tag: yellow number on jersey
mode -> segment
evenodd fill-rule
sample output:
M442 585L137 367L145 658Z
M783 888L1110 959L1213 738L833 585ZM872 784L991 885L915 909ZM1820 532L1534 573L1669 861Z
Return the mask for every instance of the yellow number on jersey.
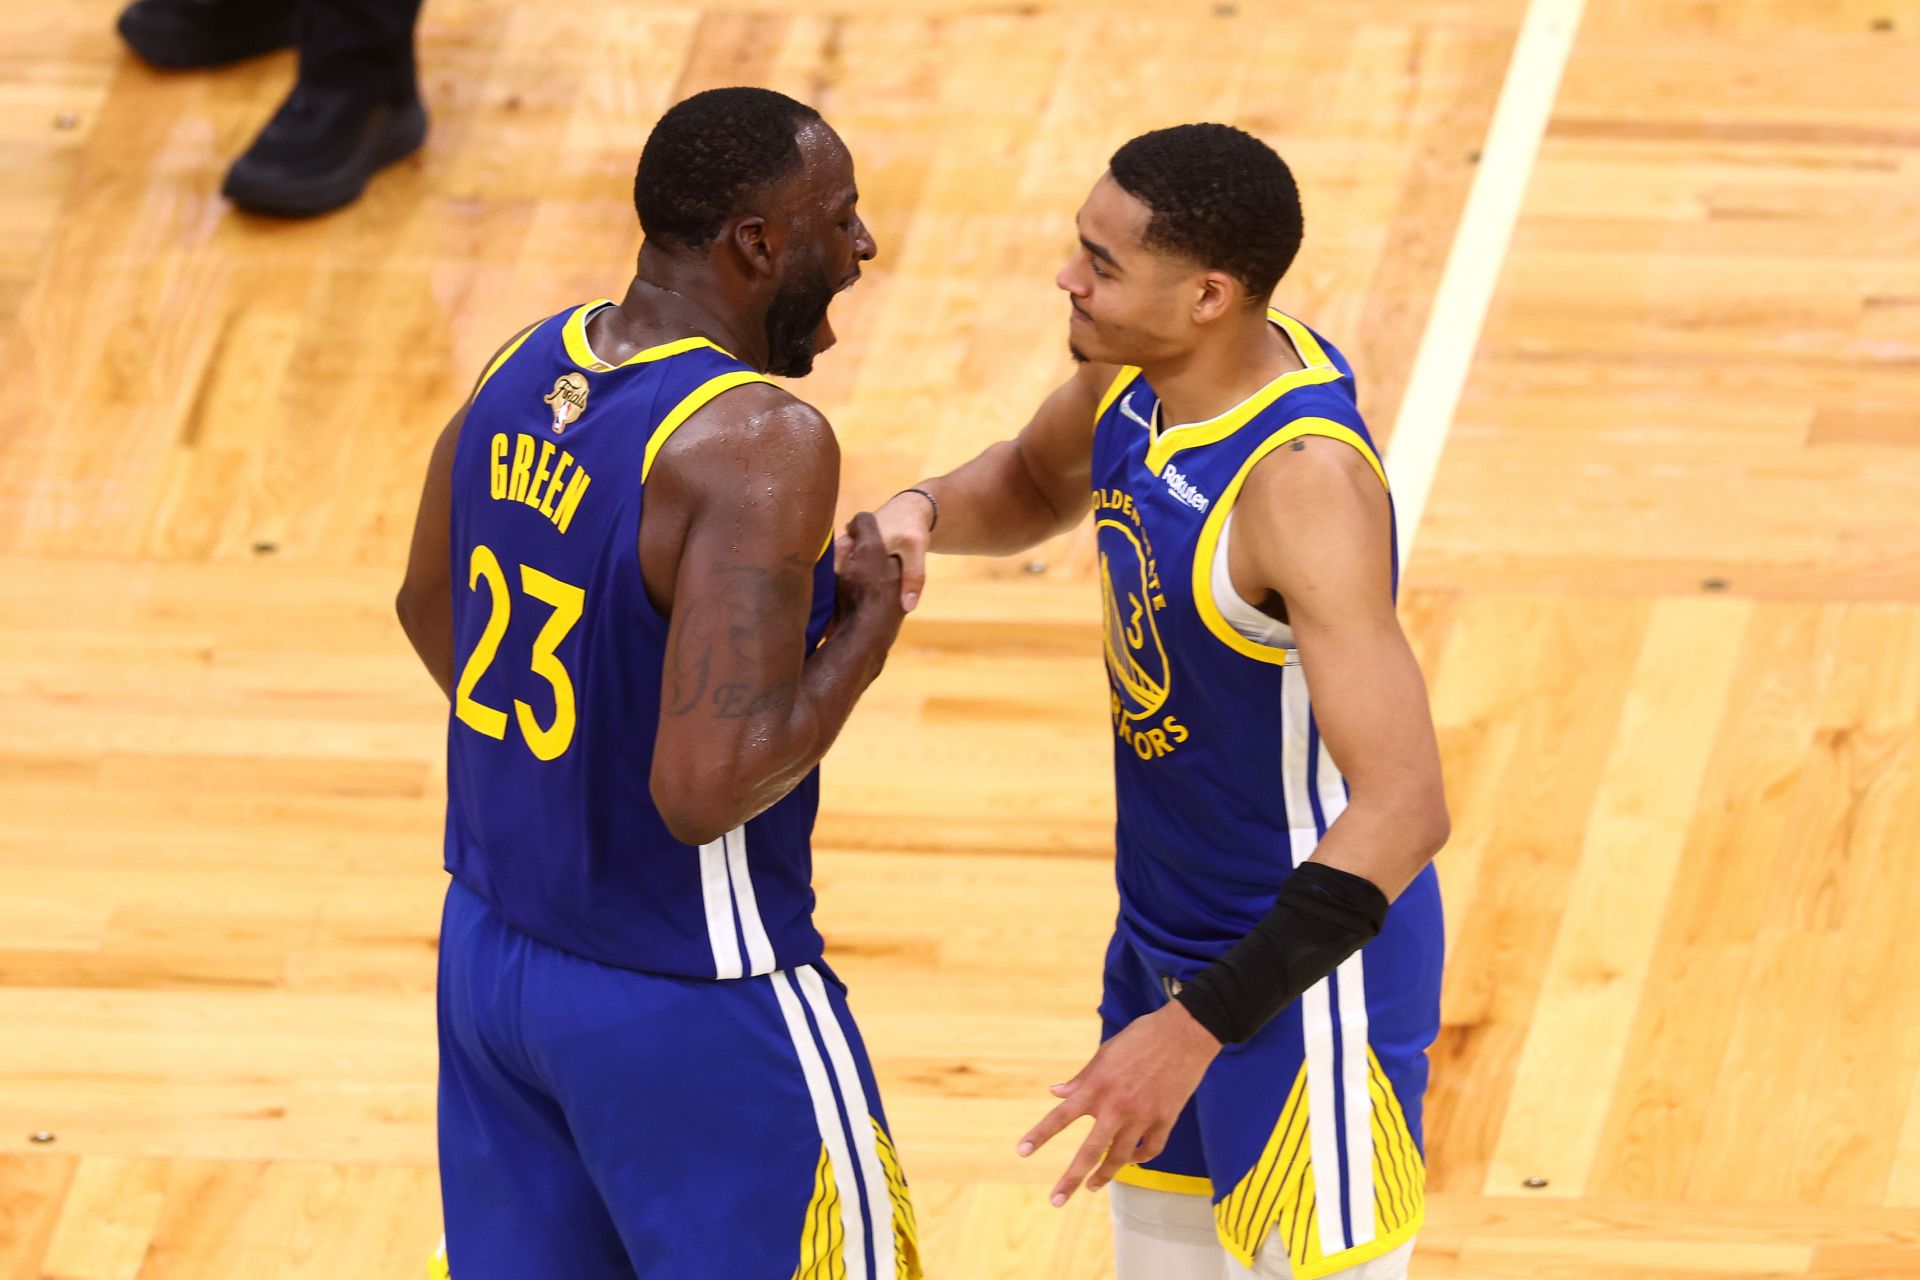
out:
M478 590L481 578L485 579L491 591L491 612L480 638L463 669L456 688L455 713L458 719L483 735L504 740L507 718L503 711L482 704L473 699L472 692L481 677L493 661L508 627L510 605L508 584L494 551L483 545L476 545L471 555L469 589Z
M569 748L576 726L575 692L569 672L557 656L557 648L584 613L584 590L521 564L521 588L526 595L551 606L554 610L535 638L529 669L547 681L554 691L555 713L553 724L542 729L528 703L515 699L515 718L532 753L543 761L555 760ZM496 657L509 623L511 604L506 576L495 553L486 545L476 545L471 554L469 588L476 591L484 578L491 593L491 611L481 635L463 668L456 688L455 717L485 736L504 740L507 720L505 712L476 701L471 693Z
M522 564L520 585L527 595L552 606L554 611L535 638L530 667L553 687L555 706L554 724L544 729L540 728L528 703L516 699L514 704L518 724L534 756L544 761L553 760L565 752L570 744L576 723L574 689L568 672L556 656L555 649L583 614L585 591Z

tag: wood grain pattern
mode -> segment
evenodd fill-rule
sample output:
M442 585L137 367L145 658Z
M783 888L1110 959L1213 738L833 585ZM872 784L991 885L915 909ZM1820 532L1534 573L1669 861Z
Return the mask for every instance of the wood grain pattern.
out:
M1279 144L1306 189L1309 241L1281 300L1343 343L1374 422L1391 422L1523 8L1519 0L1273 4L787 0L745 8L432 0L421 31L432 141L342 216L292 227L237 216L214 196L223 167L285 90L286 56L203 76L152 73L118 48L108 0L0 12L0 721L0 1280L416 1276L437 1234L432 1029L444 712L389 613L428 443L495 345L530 317L621 288L637 241L627 190L637 146L665 104L708 85L759 80L818 101L852 144L881 257L835 319L844 342L805 386L842 435L849 511L1010 432L1066 367L1054 273L1099 160L1132 132L1188 118L1233 118ZM1457 833L1442 861L1451 959L1427 1125L1434 1192L1414 1274L1422 1280L1641 1280L1920 1276L1920 861L1920 451L1920 258L1920 3L1590 0L1412 564L1402 612L1432 688ZM946 564L828 766L818 844L819 915L873 1051L936 1278L1090 1280L1111 1270L1104 1200L1045 1206L1056 1158L1018 1162L1010 1147L1093 1044L1100 957L1112 915L1110 761L1087 531L1011 561Z
M1920 16L1911 4L1685 4L1643 0L1594 0L1576 45L1422 533L1416 577L1426 585L1684 593L1715 577L1752 596L1913 601L1920 590L1920 533L1909 499L1920 479L1920 425L1911 411L1920 380L1920 257L1914 253L1920 190Z

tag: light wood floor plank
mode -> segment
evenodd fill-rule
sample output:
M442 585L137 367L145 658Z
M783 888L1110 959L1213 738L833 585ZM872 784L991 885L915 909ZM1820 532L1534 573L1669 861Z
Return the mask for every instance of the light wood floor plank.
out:
M432 140L339 217L289 226L234 215L214 195L223 169L286 90L290 55L201 76L152 73L122 53L108 0L0 11L0 764L0 1280L416 1276L440 1231L433 1143L433 1009L445 714L389 613L427 446L489 353L530 318L621 288L638 242L628 191L637 147L662 108L693 89L753 79L817 100L850 141L881 256L835 317L843 341L802 388L837 424L850 511L1008 434L1067 368L1055 274L1082 194L1119 141L1182 118L1233 118L1279 145L1306 191L1308 244L1280 297L1351 354L1371 421L1394 420L1524 7L1520 0L1331 5L792 0L749 8L431 0L420 34ZM1402 614L1430 682L1457 834L1442 860L1451 958L1427 1124L1433 1191L1417 1280L1903 1279L1920 1273L1920 861L1920 453L1911 407L1920 391L1920 2L1589 0L1410 566ZM1093 1046L1101 953L1113 913L1111 763L1086 531L1007 562L946 564L828 766L818 844L820 918L873 1052L936 1279L1089 1280L1112 1273L1104 1198L1045 1205L1058 1159L1016 1160L1010 1147Z

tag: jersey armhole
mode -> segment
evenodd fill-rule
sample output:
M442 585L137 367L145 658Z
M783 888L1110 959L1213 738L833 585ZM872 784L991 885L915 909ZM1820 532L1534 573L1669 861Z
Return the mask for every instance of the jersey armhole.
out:
M641 480L644 484L659 453L671 437L693 414L723 393L736 387L753 383L776 385L771 378L750 370L736 370L712 378L701 384L686 396L665 416L648 441L643 460Z
M1212 566L1225 524L1246 481L1257 464L1280 447L1309 435L1345 442L1361 454L1385 487L1388 481L1379 457L1363 436L1346 425L1327 418L1302 417L1289 422L1265 439L1245 460L1208 515L1197 544L1193 566L1193 593L1196 609L1208 630L1229 649L1260 662L1277 666L1287 666L1293 651L1257 643L1243 636L1225 616L1213 591Z

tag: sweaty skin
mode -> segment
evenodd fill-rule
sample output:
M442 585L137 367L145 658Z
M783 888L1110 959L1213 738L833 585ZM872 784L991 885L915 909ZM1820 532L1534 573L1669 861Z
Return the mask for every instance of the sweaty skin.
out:
M859 695L878 674L901 621L898 562L885 551L872 516L857 516L839 568L835 623L826 641L809 655L805 643L814 563L831 532L839 465L838 445L824 416L781 388L753 383L726 392L692 415L661 451L650 476L637 549L647 594L670 620L651 790L673 836L695 846L716 839L777 801L818 762L840 730ZM764 194L767 212L733 217L703 250L644 244L635 278L621 303L591 317L587 339L604 360L615 364L639 350L690 336L704 336L756 369L797 374L835 340L825 305L856 280L877 249L858 213L852 161L841 141L823 121L800 130L801 167ZM444 694L453 690L450 476L465 405L448 422L434 446L396 609L410 642ZM795 315L808 315L811 334L790 332Z

